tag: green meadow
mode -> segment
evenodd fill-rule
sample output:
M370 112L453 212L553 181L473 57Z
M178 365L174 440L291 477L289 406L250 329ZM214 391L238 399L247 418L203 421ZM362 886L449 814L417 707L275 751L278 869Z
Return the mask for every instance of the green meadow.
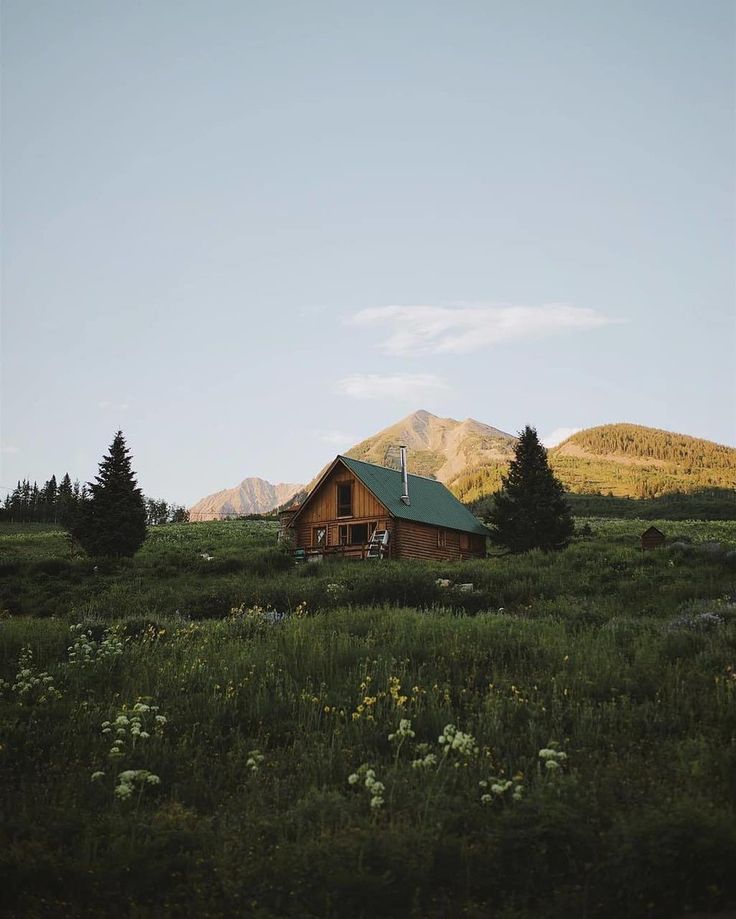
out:
M63 533L41 525L0 527L0 908L6 916L389 917L677 917L736 905L736 522L654 521L668 536L668 547L642 554L637 537L652 521L578 519L579 535L565 552L447 564L368 562L294 566L267 520L157 526L135 559L105 563L73 555Z

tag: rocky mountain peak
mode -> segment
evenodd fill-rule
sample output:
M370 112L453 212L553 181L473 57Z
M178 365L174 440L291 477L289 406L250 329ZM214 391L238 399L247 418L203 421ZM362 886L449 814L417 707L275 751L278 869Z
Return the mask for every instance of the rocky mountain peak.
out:
M238 516L256 513L267 513L289 501L304 485L285 483L273 484L259 477L250 477L245 479L237 486L217 492L202 499L190 508L190 519L196 521L218 519L231 516Z

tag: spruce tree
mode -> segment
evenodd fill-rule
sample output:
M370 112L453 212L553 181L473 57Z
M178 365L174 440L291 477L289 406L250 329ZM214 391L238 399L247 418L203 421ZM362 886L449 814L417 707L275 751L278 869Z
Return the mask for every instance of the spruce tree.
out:
M45 522L54 522L56 519L57 509L58 489L56 477L54 475L45 483L41 492L41 508L42 514L41 519Z
M57 496L57 514L56 518L63 526L68 527L72 521L75 503L72 492L72 486L69 474L65 473L58 487Z
M88 554L94 556L133 556L146 539L146 511L144 499L132 471L130 454L121 431L118 431L109 449L109 454L103 457L94 483L89 483L90 496L81 499L71 530L73 537L78 540Z
M548 463L546 450L539 441L536 430L527 425L519 436L513 460L506 475L502 477L502 489L496 496L489 520L493 530L491 538L495 544L515 553L528 551L535 548L547 550L561 549L567 545L574 530L574 524L561 482L554 475Z

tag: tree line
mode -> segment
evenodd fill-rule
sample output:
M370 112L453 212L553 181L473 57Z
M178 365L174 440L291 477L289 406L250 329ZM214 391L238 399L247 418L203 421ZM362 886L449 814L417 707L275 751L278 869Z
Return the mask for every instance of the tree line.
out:
M41 486L26 479L18 482L14 490L6 496L0 508L0 520L13 523L49 523L69 527L85 501L90 499L90 487L76 480L72 482L69 474L65 473L59 482L54 474ZM147 525L151 526L172 523L189 522L189 512L184 506L161 499L143 497Z
M40 487L35 481L31 484L28 478L18 482L16 488L5 497L0 514L0 520L16 523L27 523L32 522L69 524L80 502L87 499L88 488L77 480L72 483L69 474L65 473L58 485L55 474Z

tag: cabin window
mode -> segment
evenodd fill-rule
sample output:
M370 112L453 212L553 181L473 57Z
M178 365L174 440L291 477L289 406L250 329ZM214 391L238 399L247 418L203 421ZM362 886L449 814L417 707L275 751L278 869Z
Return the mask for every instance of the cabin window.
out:
M343 517L352 516L352 482L337 483L337 517Z
M470 547L470 536L465 533L461 533L459 537L459 546L461 551L467 551Z
M368 526L367 522L362 524L355 524L350 526L350 545L365 545L368 541Z
M338 530L338 541L340 546L344 546L348 544L348 529L349 529L347 525L339 525Z
M323 526L319 527L314 527L312 533L312 545L316 547L323 546L326 544L326 538L327 532L326 527Z
M437 530L437 547L446 547L446 530Z

